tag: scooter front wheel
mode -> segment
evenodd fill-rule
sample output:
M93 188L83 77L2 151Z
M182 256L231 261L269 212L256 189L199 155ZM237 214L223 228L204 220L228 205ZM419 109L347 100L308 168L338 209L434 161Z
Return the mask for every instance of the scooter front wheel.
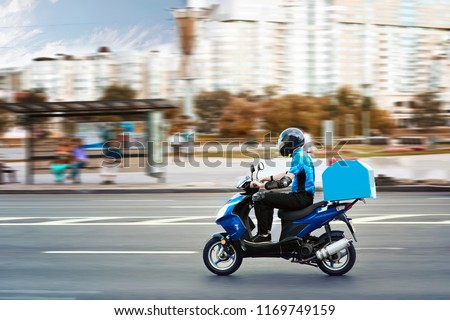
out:
M218 238L211 238L206 244L203 251L203 260L205 265L209 270L215 274L223 276L231 274L238 270L242 262L242 257L241 253L237 250L233 244L228 242L222 245L222 240Z

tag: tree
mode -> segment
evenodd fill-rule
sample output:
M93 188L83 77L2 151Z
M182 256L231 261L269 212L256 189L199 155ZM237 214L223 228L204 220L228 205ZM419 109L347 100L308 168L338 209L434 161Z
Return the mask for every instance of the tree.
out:
M280 86L276 85L269 85L264 88L264 92L267 97L271 98L277 95L280 88Z
M363 97L348 86L345 86L340 88L335 96L327 96L319 97L295 95L287 95L277 98L268 99L262 102L262 111L261 116L264 122L264 128L271 131L274 136L287 127L297 127L315 136L321 136L322 121L331 119L336 122L338 129L335 135L339 134L344 135L348 128L353 128L353 134L361 134L362 111L370 111L371 117L371 127L379 130L384 133L389 133L396 126L387 111L376 109L373 99L369 97Z
M390 115L390 113L386 110L372 108L370 111L371 127L381 132L382 134L387 135L391 134L393 130L396 126L395 122Z
M257 104L241 98L231 98L230 104L225 107L218 123L218 127L222 136L225 137L248 137L252 136L252 132L256 129L258 113Z
M334 97L334 103L329 103L329 106L327 107L328 117L336 122L336 126L337 130L336 135L345 135L349 119L351 119L355 135L362 135L362 118L363 112L370 112L370 121L369 128L377 130L385 134L390 134L395 127L395 124L388 111L377 109L375 102L371 97L363 96L359 93L355 91L349 86L344 86L339 88L337 93Z
M412 120L415 125L420 128L424 128L424 129L437 126L445 126L446 122L445 118L440 116L444 112L441 108L441 102L438 98L437 93L433 92L425 92L416 95L411 103L411 105L413 112Z
M34 89L21 92L16 96L16 101L19 103L41 103L47 101L47 97L43 89ZM41 125L39 129L45 135L49 132L43 129L50 120L47 118L40 118L40 123ZM25 124L26 117L19 115L16 118L16 123L21 126Z
M135 91L128 86L126 85L112 85L105 88L102 98L101 96L101 100L121 100L134 99L136 95L136 91Z
M199 118L198 129L203 132L210 133L215 127L222 114L224 108L230 103L232 96L228 91L222 90L219 90L211 92L203 92L196 96L195 101L196 114Z
M319 135L321 121L326 117L325 106L327 102L327 99L314 97L295 95L286 95L279 98L266 100L262 104L262 116L264 123L264 128L270 131L274 135L278 134L287 127L297 127L314 135Z
M364 101L361 95L349 86L343 86L339 88L335 97L337 105L335 107L334 114L329 114L330 118L336 122L335 125L336 130L335 135L339 135L344 136L347 132L346 128L349 124L349 121L352 121L351 125L353 128L353 134L359 135L362 134L362 111L363 107L369 109L371 101L368 97Z
M20 103L36 103L43 102L47 101L47 97L45 94L44 90L40 89L33 89L31 90L22 92L17 95L16 101Z
M14 124L15 118L14 120L14 115L10 112L6 110L2 109L0 109L0 136L7 132ZM4 103L7 101L4 101L0 99L0 103Z
M185 131L190 127L194 126L195 125L195 121L184 115L181 108L172 108L174 109L169 109L165 111L165 119L167 119L170 124L170 127L168 131L170 135L171 134L172 134Z
M360 107L361 103L361 98L360 94L354 91L351 87L352 86L343 86L338 89L336 96L339 105L344 107L347 109L356 109Z

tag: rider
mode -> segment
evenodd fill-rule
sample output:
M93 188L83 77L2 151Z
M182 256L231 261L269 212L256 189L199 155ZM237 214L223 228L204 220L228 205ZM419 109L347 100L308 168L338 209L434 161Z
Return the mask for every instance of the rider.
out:
M302 149L305 143L305 137L303 132L297 128L286 128L280 135L278 141L278 147L282 156L292 156L292 161L290 169L275 175L260 179L260 182L256 181L252 182L252 187L259 188L264 188L268 190L287 187L292 183L291 192L287 193L269 192L262 192L260 191L253 195L255 214L258 221L258 234L253 238L252 242L264 242L271 241L271 229L273 218L273 212L274 208L286 210L300 210L312 204L314 199L315 187L314 183L315 175L313 160L309 154Z

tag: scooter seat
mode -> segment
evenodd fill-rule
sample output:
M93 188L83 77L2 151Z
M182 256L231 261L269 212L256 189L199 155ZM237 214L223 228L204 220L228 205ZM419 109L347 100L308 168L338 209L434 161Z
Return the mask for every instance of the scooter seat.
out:
M283 220L293 221L304 217L308 215L318 208L327 205L328 201L320 201L322 202L315 203L303 209L299 210L291 211L287 211L280 209L278 212L278 217Z

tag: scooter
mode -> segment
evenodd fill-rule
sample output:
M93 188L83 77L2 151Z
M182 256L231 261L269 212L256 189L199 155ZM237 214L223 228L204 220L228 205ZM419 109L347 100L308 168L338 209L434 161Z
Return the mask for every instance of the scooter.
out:
M278 242L264 242L258 243L252 242L252 231L255 225L249 215L253 206L252 195L260 190L252 187L253 175L256 170L253 164L250 169L252 175L241 178L237 185L241 192L235 194L217 213L216 223L224 228L225 232L215 233L206 244L203 251L203 262L212 273L223 276L231 274L238 270L244 258L283 258L292 262L320 268L325 273L332 276L343 275L352 269L356 259L356 253L353 243L356 239L355 230L347 213L358 201L366 201L362 199L356 199L352 202L322 201L313 204L305 209L294 211L287 211L279 210L278 216L281 220L281 232ZM346 238L343 231L331 229L330 222L338 220L346 224L352 236L351 238ZM324 226L325 232L318 237L311 234L316 230L320 229ZM257 165L256 180L260 170L264 169L263 162Z

